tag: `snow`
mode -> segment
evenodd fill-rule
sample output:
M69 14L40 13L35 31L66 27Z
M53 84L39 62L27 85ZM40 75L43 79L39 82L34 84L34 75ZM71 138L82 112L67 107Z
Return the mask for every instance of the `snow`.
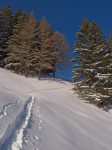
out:
M103 74L97 73L96 77L100 78L101 79L105 79L109 77L110 76L112 75L110 74Z
M21 149L26 150L112 150L112 112L106 112L98 108L79 99L72 89L73 87L72 83L68 82L58 79L45 79L39 80L35 78L26 78L22 76L12 73L3 69L0 69L0 123L0 150L17 150Z
M21 128L20 129L19 133L17 134L16 141L13 142L11 148L12 146L12 150L16 150L14 149L18 150L22 149L23 141L24 131L27 127L31 116L31 111L33 106L34 100L34 96L30 97L30 100L27 105L27 114L25 118L25 120Z
M85 71L89 71L93 72L95 69L85 69Z
M102 63L102 61L97 61L99 62L96 62L92 64L93 66L98 65Z
M101 101L101 98L110 98L110 96L99 93L95 94L89 94L89 96L95 98L95 101Z

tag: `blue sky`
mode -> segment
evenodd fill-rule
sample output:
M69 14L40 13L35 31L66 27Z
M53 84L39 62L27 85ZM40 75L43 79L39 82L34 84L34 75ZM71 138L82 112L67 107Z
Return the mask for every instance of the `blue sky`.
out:
M112 32L112 0L0 0L0 7L2 7L8 5L13 6L11 7L15 10L19 8L23 8L25 11L29 12L33 11L35 15L36 18L39 19L44 16L45 16L55 31L56 30L57 30L63 33L67 39L70 47L70 51L73 52L73 45L75 41L75 34L78 30L81 23L83 17L87 17L90 21L96 21L99 26L101 26L102 29L105 35L105 36L109 36ZM70 70L67 71L69 72L64 74L65 78L70 78L71 74L70 73L69 74Z

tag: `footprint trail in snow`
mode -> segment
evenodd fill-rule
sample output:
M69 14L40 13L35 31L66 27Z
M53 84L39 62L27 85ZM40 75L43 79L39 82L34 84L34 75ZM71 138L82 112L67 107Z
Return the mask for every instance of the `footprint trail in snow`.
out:
M13 142L11 146L11 150L21 150L23 145L24 131L26 130L29 123L29 121L31 117L32 109L34 101L34 96L31 96L30 99L27 104L26 111L26 115L23 122L21 127L18 132L16 136L16 140Z

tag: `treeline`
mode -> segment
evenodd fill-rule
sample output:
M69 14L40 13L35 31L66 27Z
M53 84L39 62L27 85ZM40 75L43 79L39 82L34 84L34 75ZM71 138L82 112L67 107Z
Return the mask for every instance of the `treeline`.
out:
M67 42L64 36L59 32L54 32L49 24L45 18L43 18L40 20L36 20L34 17L33 13L30 14L26 13L22 10L18 10L14 13L11 7L8 7L10 6L0 9L0 64L1 66L14 71L17 73L23 74L27 77L30 74L37 74L40 78L42 74L48 74L52 73L54 76L58 66L65 63L67 59L67 51L68 47Z
M67 42L65 38L62 34L58 32L54 32L49 24L45 18L38 20L35 19L33 13L30 14L26 13L22 10L18 10L14 13L12 9L9 6L4 8L0 9L0 66L4 67L26 76L36 74L40 78L42 74L47 75L52 73L55 77L55 73L60 66L61 65L67 63L68 58L67 57L67 51L68 47ZM77 41L76 41L74 54L75 58L73 60L74 64L74 68L73 72L74 74L73 78L74 86L75 91L82 97L88 101L88 102L93 103L100 107L105 106L112 104L112 36L108 39L105 38L102 31L98 25L94 22L90 22L86 19L84 19L80 28L79 32L76 33Z
M73 73L74 73L73 80L75 84L75 89L79 95L87 100L91 103L93 103L100 107L105 106L109 106L112 102L112 37L108 38L110 39L105 39L105 38L102 31L99 27L95 22L90 22L86 19L84 19L81 26L79 31L76 35L77 39L77 41L75 45L75 57L73 60L75 63L75 67Z

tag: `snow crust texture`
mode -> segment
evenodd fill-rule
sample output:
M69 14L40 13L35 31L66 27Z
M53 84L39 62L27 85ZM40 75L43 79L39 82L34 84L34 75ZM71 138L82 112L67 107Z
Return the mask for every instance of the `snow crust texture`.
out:
M112 112L106 112L102 110L79 99L72 89L73 87L71 83L67 82L57 79L42 79L40 82L38 79L26 78L2 69L0 69L0 150L112 150Z

